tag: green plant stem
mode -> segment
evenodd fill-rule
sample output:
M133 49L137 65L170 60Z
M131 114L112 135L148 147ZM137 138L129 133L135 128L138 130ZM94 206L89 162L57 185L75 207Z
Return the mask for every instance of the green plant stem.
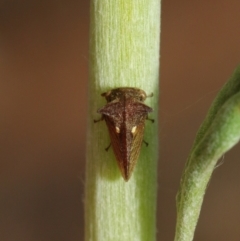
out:
M155 240L156 230L156 195L158 147L158 132L157 128L159 79L159 48L160 26L160 0L91 0L90 47L90 70L89 93L89 112L87 136L87 154L85 196L85 241L101 241L144 240L148 241ZM149 116L155 119L155 123L146 122L144 139L149 143L148 147L143 145L138 163L130 180L126 183L122 178L111 148L107 153L104 149L110 142L108 132L104 121L94 124L92 120L101 118L96 111L105 104L105 100L100 94L115 87L136 87L142 89L148 94L154 93L153 97L147 99L146 104L154 108L154 113Z
M230 79L221 90L209 111L209 112L198 133L190 155L186 164L177 198L177 221L175 237L175 241L189 241L193 240L195 228L198 220L206 188L213 171L219 158L239 141L240 137L240 67L238 67Z

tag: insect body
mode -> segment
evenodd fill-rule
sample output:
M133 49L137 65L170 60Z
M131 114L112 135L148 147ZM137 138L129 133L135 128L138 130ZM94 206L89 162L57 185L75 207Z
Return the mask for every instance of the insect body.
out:
M148 113L154 110L143 103L147 97L146 93L142 90L137 88L124 87L126 88L119 88L113 89L107 92L102 94L107 100L107 104L102 108L98 110L98 113L102 114L102 119L104 119L107 125L109 131L111 142L113 149L115 155L122 175L125 181L128 181L132 173L135 166L140 153L141 146L143 141L143 137L145 124L145 120L148 119Z

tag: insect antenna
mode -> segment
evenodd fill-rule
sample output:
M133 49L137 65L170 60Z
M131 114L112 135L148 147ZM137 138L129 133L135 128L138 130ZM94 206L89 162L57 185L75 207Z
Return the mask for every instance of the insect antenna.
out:
M149 97L153 97L153 93L152 93L148 95L147 94L147 99Z

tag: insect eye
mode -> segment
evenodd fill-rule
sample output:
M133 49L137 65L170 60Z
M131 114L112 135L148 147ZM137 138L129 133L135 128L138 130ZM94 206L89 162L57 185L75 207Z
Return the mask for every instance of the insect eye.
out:
M141 94L140 97L140 101L144 101L145 99L145 95Z
M115 98L116 97L112 95L108 95L107 97L106 95L106 98L108 102L112 102Z

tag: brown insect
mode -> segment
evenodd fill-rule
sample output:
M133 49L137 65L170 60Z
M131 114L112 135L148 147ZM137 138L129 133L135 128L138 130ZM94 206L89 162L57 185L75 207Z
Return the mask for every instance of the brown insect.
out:
M113 149L115 155L122 175L125 181L128 181L132 173L135 166L140 153L141 146L143 141L143 137L145 124L145 120L148 119L148 113L154 110L143 103L148 96L146 94L143 90L136 88L124 87L113 89L101 95L107 99L107 104L96 112L102 114L102 119L93 122L97 122L104 119L107 125L109 131L111 142L109 146L106 150L112 145Z

